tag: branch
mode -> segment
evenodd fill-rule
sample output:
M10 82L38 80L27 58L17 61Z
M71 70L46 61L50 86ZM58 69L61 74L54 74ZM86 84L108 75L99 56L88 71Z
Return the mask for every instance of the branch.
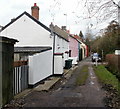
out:
M120 6L117 4L112 0L111 0L114 5L116 5L120 10Z

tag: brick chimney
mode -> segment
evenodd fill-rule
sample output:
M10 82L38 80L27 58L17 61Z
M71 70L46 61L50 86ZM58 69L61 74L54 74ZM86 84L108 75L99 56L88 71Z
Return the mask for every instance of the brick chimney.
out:
M35 5L31 7L31 12L32 16L38 20L39 20L39 8L36 3L33 4Z
M65 31L66 31L66 26L62 26L61 29Z

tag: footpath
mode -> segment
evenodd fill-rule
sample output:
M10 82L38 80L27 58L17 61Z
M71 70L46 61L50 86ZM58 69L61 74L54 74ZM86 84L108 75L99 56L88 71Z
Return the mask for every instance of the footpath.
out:
M105 96L105 93L101 88L100 84L98 83L96 75L95 75L92 67L92 63L89 57L78 64L78 65L74 67L69 70L66 70L62 78L60 77L52 77L45 81L46 82L42 85L40 85L35 88L22 93L16 96L16 100L11 103L8 107L48 107L80 107L91 108L95 107L104 108L104 104L103 100ZM88 65L89 72L88 73L89 75L85 85L79 86L77 86L75 81L78 76L78 75L82 74L81 69L84 65Z

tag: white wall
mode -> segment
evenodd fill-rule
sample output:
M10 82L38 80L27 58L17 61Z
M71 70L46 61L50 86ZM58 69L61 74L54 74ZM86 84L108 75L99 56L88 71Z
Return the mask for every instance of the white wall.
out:
M54 58L54 74L63 74L63 60L62 55L55 55Z
M63 60L63 64L62 64L64 68L65 66L65 60L68 60L69 54L68 54L64 52L69 51L69 42L68 42L62 38L61 38L57 36L55 38L55 53L63 53L63 58L64 56Z
M50 51L46 51L32 56L29 56L29 84L32 85L33 85L42 80L46 78L51 75L52 75L52 63L53 57L52 50L48 50Z
M37 46L51 46L53 42L52 43L53 39L53 38L54 37L50 38L50 33L45 29L38 24L30 18L28 16L24 15L22 17L17 20L9 26L6 29L1 32L1 35L4 35L9 37L10 38L14 38L18 40L20 42L16 43L15 47L16 46L32 46L30 45L34 46L32 45Z

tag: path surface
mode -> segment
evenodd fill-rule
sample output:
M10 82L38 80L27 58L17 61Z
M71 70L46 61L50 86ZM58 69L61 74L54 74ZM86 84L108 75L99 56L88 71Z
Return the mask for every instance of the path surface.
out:
M29 95L25 97L25 102L24 107L104 107L104 105L102 101L105 95L103 90L101 90L100 85L99 85L96 77L93 71L92 64L90 58L87 59L79 63L78 67L74 70L71 77L66 77L51 90L47 92L39 92L35 91L30 94ZM89 65L89 76L87 81L85 85L81 86L76 86L75 82L76 80L76 78L80 72L83 65Z

